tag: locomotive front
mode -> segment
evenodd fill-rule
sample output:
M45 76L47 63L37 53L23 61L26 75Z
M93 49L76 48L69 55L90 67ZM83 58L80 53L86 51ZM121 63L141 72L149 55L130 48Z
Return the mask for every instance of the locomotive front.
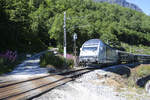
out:
M98 42L100 41L97 41L93 39L93 40L86 41L82 46L80 49L80 51L79 60L80 64L84 64L97 63L98 61L99 47L99 43Z

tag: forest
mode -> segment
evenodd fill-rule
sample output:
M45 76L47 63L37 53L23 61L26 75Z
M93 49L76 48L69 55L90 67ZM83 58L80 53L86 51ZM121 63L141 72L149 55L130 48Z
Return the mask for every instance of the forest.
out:
M85 41L89 39L96 38L103 40L106 43L117 49L126 50L126 48L121 47L126 44L136 47L141 46L150 47L150 17L143 13L132 10L128 8L125 8L115 4L114 5L106 3L101 3L95 2L91 0L0 0L0 52L5 52L3 51L10 50L20 52L38 52L47 49L49 46L58 47L62 52L63 48L63 41L64 35L63 37L64 32L63 28L64 20L64 12L66 12L66 17L67 17L66 21L67 41L67 51L72 53L73 49L73 34L76 33L78 37L77 44L78 50Z

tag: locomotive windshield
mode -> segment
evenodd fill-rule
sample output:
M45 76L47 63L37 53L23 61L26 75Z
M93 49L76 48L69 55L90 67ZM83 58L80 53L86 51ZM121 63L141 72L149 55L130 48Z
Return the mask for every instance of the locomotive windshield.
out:
M86 51L96 51L97 49L97 47L83 47L83 49L81 50Z

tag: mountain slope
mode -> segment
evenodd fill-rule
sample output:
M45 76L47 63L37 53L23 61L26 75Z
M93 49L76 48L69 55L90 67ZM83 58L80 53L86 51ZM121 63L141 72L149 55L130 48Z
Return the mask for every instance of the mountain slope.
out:
M130 3L125 0L95 0L93 1L100 2L107 2L113 4L117 4L124 7L130 8L137 11L142 12L143 12L137 5Z

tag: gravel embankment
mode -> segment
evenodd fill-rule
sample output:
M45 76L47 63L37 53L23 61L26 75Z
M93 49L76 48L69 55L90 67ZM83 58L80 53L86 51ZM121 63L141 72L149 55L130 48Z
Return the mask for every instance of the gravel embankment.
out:
M91 72L84 75L72 82L70 82L64 85L54 89L46 93L39 97L33 99L36 100L150 100L150 95L147 94L144 90L140 90L140 92L136 92L139 91L139 90L135 88L129 88L126 84L124 77L126 77L131 74L130 73L129 68L126 66L123 65L119 66L114 66L107 68L102 69ZM127 69L121 72L121 70L122 67ZM117 69L118 71L116 71ZM120 72L118 72L119 70Z

